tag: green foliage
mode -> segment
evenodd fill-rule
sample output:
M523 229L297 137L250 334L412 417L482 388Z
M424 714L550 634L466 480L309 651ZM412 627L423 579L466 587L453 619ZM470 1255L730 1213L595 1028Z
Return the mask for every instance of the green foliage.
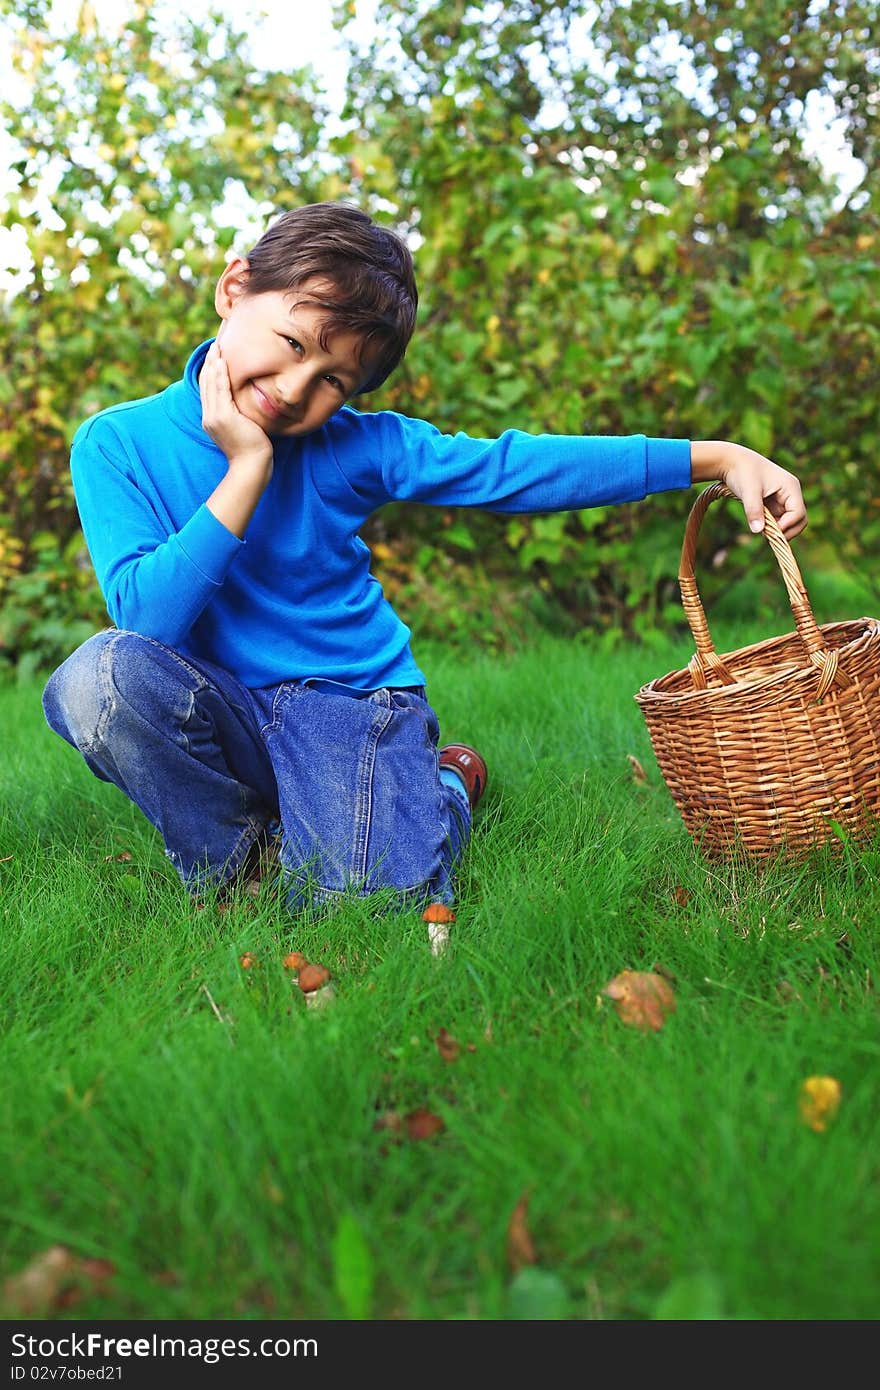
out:
M0 611L0 672L10 660L14 661L16 677L22 682L38 671L45 670L108 622L102 600L95 586L88 556L82 537L75 533L63 549L52 533L40 532L33 537L31 545L31 565L23 571L10 567L1 589L3 601ZM12 550L11 559L15 561L19 552Z
M863 291L877 282L876 101L872 98L876 4L828 8L773 5L746 12L728 6L633 4L507 4L484 11L459 3L388 0L380 6L379 38L356 70L349 112L359 122L361 187L366 197L378 187L421 238L424 326L388 396L402 411L427 411L442 427L492 435L509 424L530 430L737 439L800 473L827 564L870 570L880 531L877 507L877 297ZM683 517L691 499L673 493L640 506L510 521L500 535L517 571L541 582L579 623L632 633L679 614L674 577ZM811 91L835 99L851 145L868 166L860 190L843 205L803 145L803 102ZM730 544L745 526L733 510L715 523L717 567L707 576L708 594L727 589L752 568L768 573L764 554ZM692 96L684 96L683 69L691 74ZM479 534L464 513L455 524Z
M404 365L371 404L427 416L442 428L493 436L509 426L535 431L737 439L795 470L804 480L821 567L871 574L880 537L876 404L878 389L876 3L728 5L515 0L479 8L460 0L380 0L373 47L352 50L345 123L331 128L313 74L253 70L244 38L226 20L180 21L173 42L149 5L137 4L110 35L85 4L72 33L50 32L42 5L2 21L23 98L1 104L18 152L2 225L26 227L32 279L0 307L0 487L0 603L16 602L23 575L45 568L35 537L49 530L72 566L78 525L67 478L67 449L78 422L106 404L155 391L178 374L192 345L213 330L212 284L246 211L255 237L271 211L318 198L350 198L411 235L422 292L421 323ZM676 492L635 505L566 516L499 518L461 511L441 526L433 509L391 508L369 530L391 550L375 567L414 624L432 634L477 636L486 587L493 586L511 635L533 620L643 634L680 616L674 579L687 496ZM820 96L865 170L859 187L842 197L806 145L804 108ZM715 522L715 564L705 578L709 598L770 567L759 547L734 544L744 525L733 508ZM24 618L3 641L12 660L37 640ZM339 6L341 35L349 35L354 6Z

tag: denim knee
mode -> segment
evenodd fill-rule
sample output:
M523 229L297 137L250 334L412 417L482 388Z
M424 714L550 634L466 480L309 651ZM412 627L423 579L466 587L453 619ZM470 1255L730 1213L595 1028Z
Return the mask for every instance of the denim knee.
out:
M45 716L50 728L81 751L91 749L99 742L107 703L101 669L104 664L108 645L118 635L111 630L96 634L75 650L51 676L43 692L42 703Z
M84 754L107 746L110 735L132 723L178 730L191 714L194 700L193 687L201 684L196 672L189 673L184 662L155 642L136 633L123 630L109 630L95 635L75 651L50 678L42 699L48 725Z

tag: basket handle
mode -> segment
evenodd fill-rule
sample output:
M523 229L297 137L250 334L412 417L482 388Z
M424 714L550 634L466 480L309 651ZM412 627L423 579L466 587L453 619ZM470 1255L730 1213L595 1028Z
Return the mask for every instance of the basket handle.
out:
M678 578L681 591L683 609L695 641L696 651L688 666L694 690L707 689L710 674L723 685L735 685L736 679L715 651L694 575L694 561L699 530L708 507L717 500L735 496L725 484L717 482L702 490L693 506L686 524ZM778 563L787 592L797 631L809 660L819 670L820 678L816 698L819 702L834 683L844 689L853 683L838 665L838 653L828 649L814 618L805 586L791 549L772 513L764 507L764 534Z

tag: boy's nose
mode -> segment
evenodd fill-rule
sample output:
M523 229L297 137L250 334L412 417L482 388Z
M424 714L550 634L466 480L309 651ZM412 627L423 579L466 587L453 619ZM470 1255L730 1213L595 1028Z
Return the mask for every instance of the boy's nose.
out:
M294 408L302 403L308 391L308 382L304 372L300 371L289 371L279 378L278 385L279 395L286 408Z

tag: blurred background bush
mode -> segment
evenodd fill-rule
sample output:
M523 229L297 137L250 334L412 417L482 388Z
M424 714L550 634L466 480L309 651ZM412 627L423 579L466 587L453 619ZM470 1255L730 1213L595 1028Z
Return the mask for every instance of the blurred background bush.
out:
M245 19L216 13L196 22L155 4L118 5L107 23L86 3L66 26L43 0L0 0L0 34L8 57L3 114L10 157L0 219L7 270L0 317L0 665L26 675L55 663L106 619L80 533L67 470L70 441L81 420L108 404L155 392L180 375L191 348L214 331L213 285L231 248L246 252L272 215L304 201L350 199L407 235L414 251L422 296L418 331L401 370L362 406L421 414L445 430L493 436L505 429L735 439L771 456L803 478L812 520L799 554L820 622L876 608L880 522L878 443L878 4L745 3L506 0L378 0L372 41L365 42L354 3L336 6L336 24L350 55L345 110L333 112L316 71L253 65ZM682 622L675 577L688 493L667 493L638 505L526 518L392 505L368 523L377 577L417 632L503 648L539 629L598 633L606 643L651 636ZM708 606L769 616L784 608L784 594L767 547L748 542L739 508L712 512L701 579ZM845 176L835 172L816 129L846 152Z

